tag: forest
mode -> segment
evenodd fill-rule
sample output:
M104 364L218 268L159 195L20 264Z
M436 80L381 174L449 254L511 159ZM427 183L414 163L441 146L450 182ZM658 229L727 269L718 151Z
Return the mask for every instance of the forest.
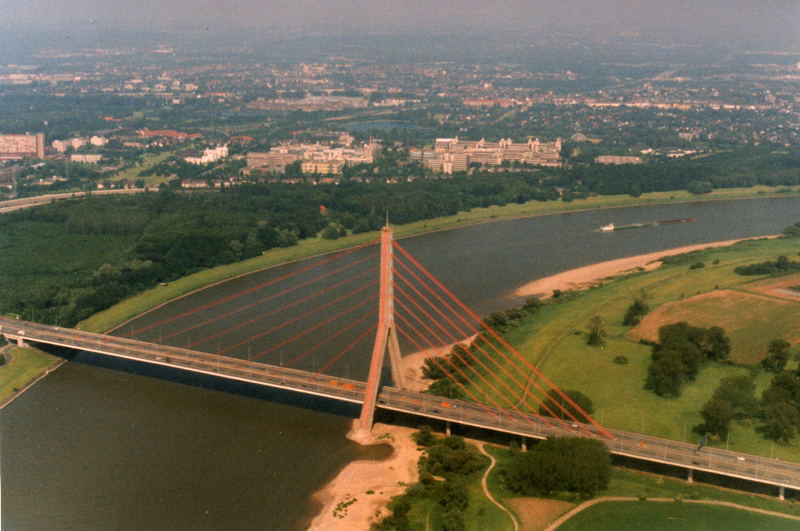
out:
M0 251L6 256L0 265L1 275L12 280L0 289L0 312L17 314L37 321L72 325L132 294L196 271L256 256L271 248L292 246L302 239L312 237L336 238L349 232L358 233L378 229L385 221L387 210L394 225L453 214L475 207L557 197L554 191L520 177L489 178L418 181L401 185L346 183L339 186L285 185L247 185L214 192L178 192L167 189L128 196L96 196L85 199L60 201L0 216Z

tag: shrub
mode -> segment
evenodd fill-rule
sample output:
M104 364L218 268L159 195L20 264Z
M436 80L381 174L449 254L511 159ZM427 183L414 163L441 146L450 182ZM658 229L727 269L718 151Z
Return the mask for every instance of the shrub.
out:
M633 326L638 325L644 315L648 313L649 307L642 299L637 298L628 308L623 319L623 325L628 326Z
M628 364L628 358L625 356L619 355L621 356L616 356L613 360L614 363L622 365Z

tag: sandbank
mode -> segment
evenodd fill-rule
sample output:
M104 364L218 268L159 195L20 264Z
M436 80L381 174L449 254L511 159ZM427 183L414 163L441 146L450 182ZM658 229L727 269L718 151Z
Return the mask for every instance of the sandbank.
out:
M616 276L632 272L640 268L647 270L655 269L661 265L660 258L681 254L702 249L729 246L741 241L752 239L763 239L761 238L744 238L692 245L602 262L578 268L535 280L519 288L513 293L513 297L533 297L548 298L552 296L554 290L564 291L585 289L599 284ZM778 236L766 236L766 238L774 238Z
M417 463L421 453L411 436L416 430L411 428L381 424L375 424L371 433L364 436L358 436L355 430L348 437L362 444L376 444L383 443L392 445L393 453L387 459L378 461L355 461L345 466L337 476L315 495L315 499L323 505L321 512L314 518L309 526L310 531L361 531L369 529L370 525L389 512L386 506L391 498L404 492L406 485L416 482L418 477ZM354 420L354 428L358 421Z

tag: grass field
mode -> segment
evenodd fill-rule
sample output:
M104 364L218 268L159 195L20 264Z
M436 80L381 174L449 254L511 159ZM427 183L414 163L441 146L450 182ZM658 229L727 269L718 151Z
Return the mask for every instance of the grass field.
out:
M135 181L141 179L145 181L145 186L150 187L156 187L162 183L166 183L169 179L166 177L156 176L140 177L139 173L165 160L171 156L174 152L169 151L153 155L149 154L144 154L142 164L134 166L116 173L109 180L115 181L124 180Z
M601 502L575 515L560 526L558 530L569 531L611 529L618 531L662 530L681 531L718 529L757 530L796 530L800 522L775 516L760 514L728 507L704 505L692 503L625 501L621 502Z
M52 366L61 359L32 348L15 348L11 348L11 361L0 367L0 404L2 404L12 395L39 376L43 371Z
M685 191L647 193L636 199L628 195L600 196L564 203L560 201L541 202L533 201L520 205L516 204L475 209L452 216L430 219L395 227L395 237L399 238L473 224L522 217L530 217L562 212L677 202L756 198L800 193L800 186L791 188L783 187L779 188L759 186L758 187L717 190L700 198ZM107 330L157 305L200 288L232 277L290 261L347 248L379 238L378 231L356 235L351 235L335 240L324 240L316 237L304 240L294 247L270 250L261 256L240 262L217 267L185 277L166 286L160 286L125 300L105 311L97 314L79 324L80 329L99 332Z
M699 410L710 397L721 378L733 375L753 375L759 394L768 384L772 374L751 366L709 363L702 368L696 380L684 386L679 399L664 399L643 388L651 351L649 347L626 339L629 328L621 324L627 306L644 291L649 305L657 310L660 305L679 299L724 288L737 289L759 278L736 275L732 269L737 265L773 259L780 254L798 254L800 240L778 239L743 242L733 246L698 252L648 273L636 273L582 293L569 295L561 302L546 307L506 335L513 345L561 388L579 390L590 397L595 407L595 418L610 427L678 440L695 441L698 437L691 428L700 423ZM795 444L773 445L754 432L753 426L733 423L729 441L714 442L741 451L800 462L800 448ZM586 326L590 318L598 314L606 321L607 341L603 348L586 345ZM764 348L777 330L750 331L752 343ZM781 325L783 331L793 321L796 329L800 324L800 313L786 312ZM690 270L689 265L700 259L707 264L706 268ZM612 362L616 356L625 356L629 363L622 365Z

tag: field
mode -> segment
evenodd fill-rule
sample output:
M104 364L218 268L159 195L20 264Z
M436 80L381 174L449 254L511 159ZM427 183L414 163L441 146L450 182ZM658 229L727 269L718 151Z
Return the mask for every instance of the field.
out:
M800 329L797 316L800 312L800 299L795 301L753 293L745 284L741 291L727 290L718 290L662 305L644 318L640 325L630 331L629 338L636 341L642 339L658 341L658 328L664 324L685 321L694 326L706 327L719 326L728 331L731 342L731 359L740 363L758 363L766 356L769 340L776 338L782 338L794 344L800 341Z
M157 187L160 183L165 183L170 179L167 177L156 176L140 177L139 173L167 159L173 154L170 150L156 155L144 154L142 164L123 170L113 175L110 180L115 181L126 180L131 181L135 181L140 179L144 181L146 187Z
M773 259L781 254L796 255L800 247L798 239L779 239L743 242L730 247L697 252L678 258L652 272L633 274L584 292L565 296L561 302L547 306L508 333L507 337L524 355L561 388L580 390L594 402L596 420L610 427L673 439L694 442L698 437L691 428L701 422L699 411L723 377L735 375L752 375L759 394L768 385L772 374L752 366L708 363L702 368L696 380L684 386L679 399L664 399L643 388L651 352L650 347L627 339L630 328L621 324L626 308L644 293L648 304L656 313L661 305L719 289L741 290L744 285L760 279L735 275L734 266ZM800 448L795 444L772 444L756 433L751 425L733 423L729 441L720 441L713 444L728 445L730 449L800 462ZM784 333L790 326L800 327L800 313L786 311L776 323L763 330L750 330L751 337L747 339L760 353L777 332ZM597 314L603 318L607 335L604 347L589 346L586 342L588 320ZM692 270L689 266L698 261L706 263L706 267ZM626 356L627 364L613 363L616 356ZM730 335L741 336L739 330L729 329ZM750 311L750 306L736 310L745 314ZM789 369L796 367L796 361L790 361ZM781 306L785 301L774 299Z
M735 529L788 530L797 529L799 522L775 516L760 514L728 507L704 505L694 503L622 501L620 502L601 502L577 514L561 525L559 529L565 531L593 530L598 529L598 522L602 522L602 528L619 531L628 530L682 530Z

